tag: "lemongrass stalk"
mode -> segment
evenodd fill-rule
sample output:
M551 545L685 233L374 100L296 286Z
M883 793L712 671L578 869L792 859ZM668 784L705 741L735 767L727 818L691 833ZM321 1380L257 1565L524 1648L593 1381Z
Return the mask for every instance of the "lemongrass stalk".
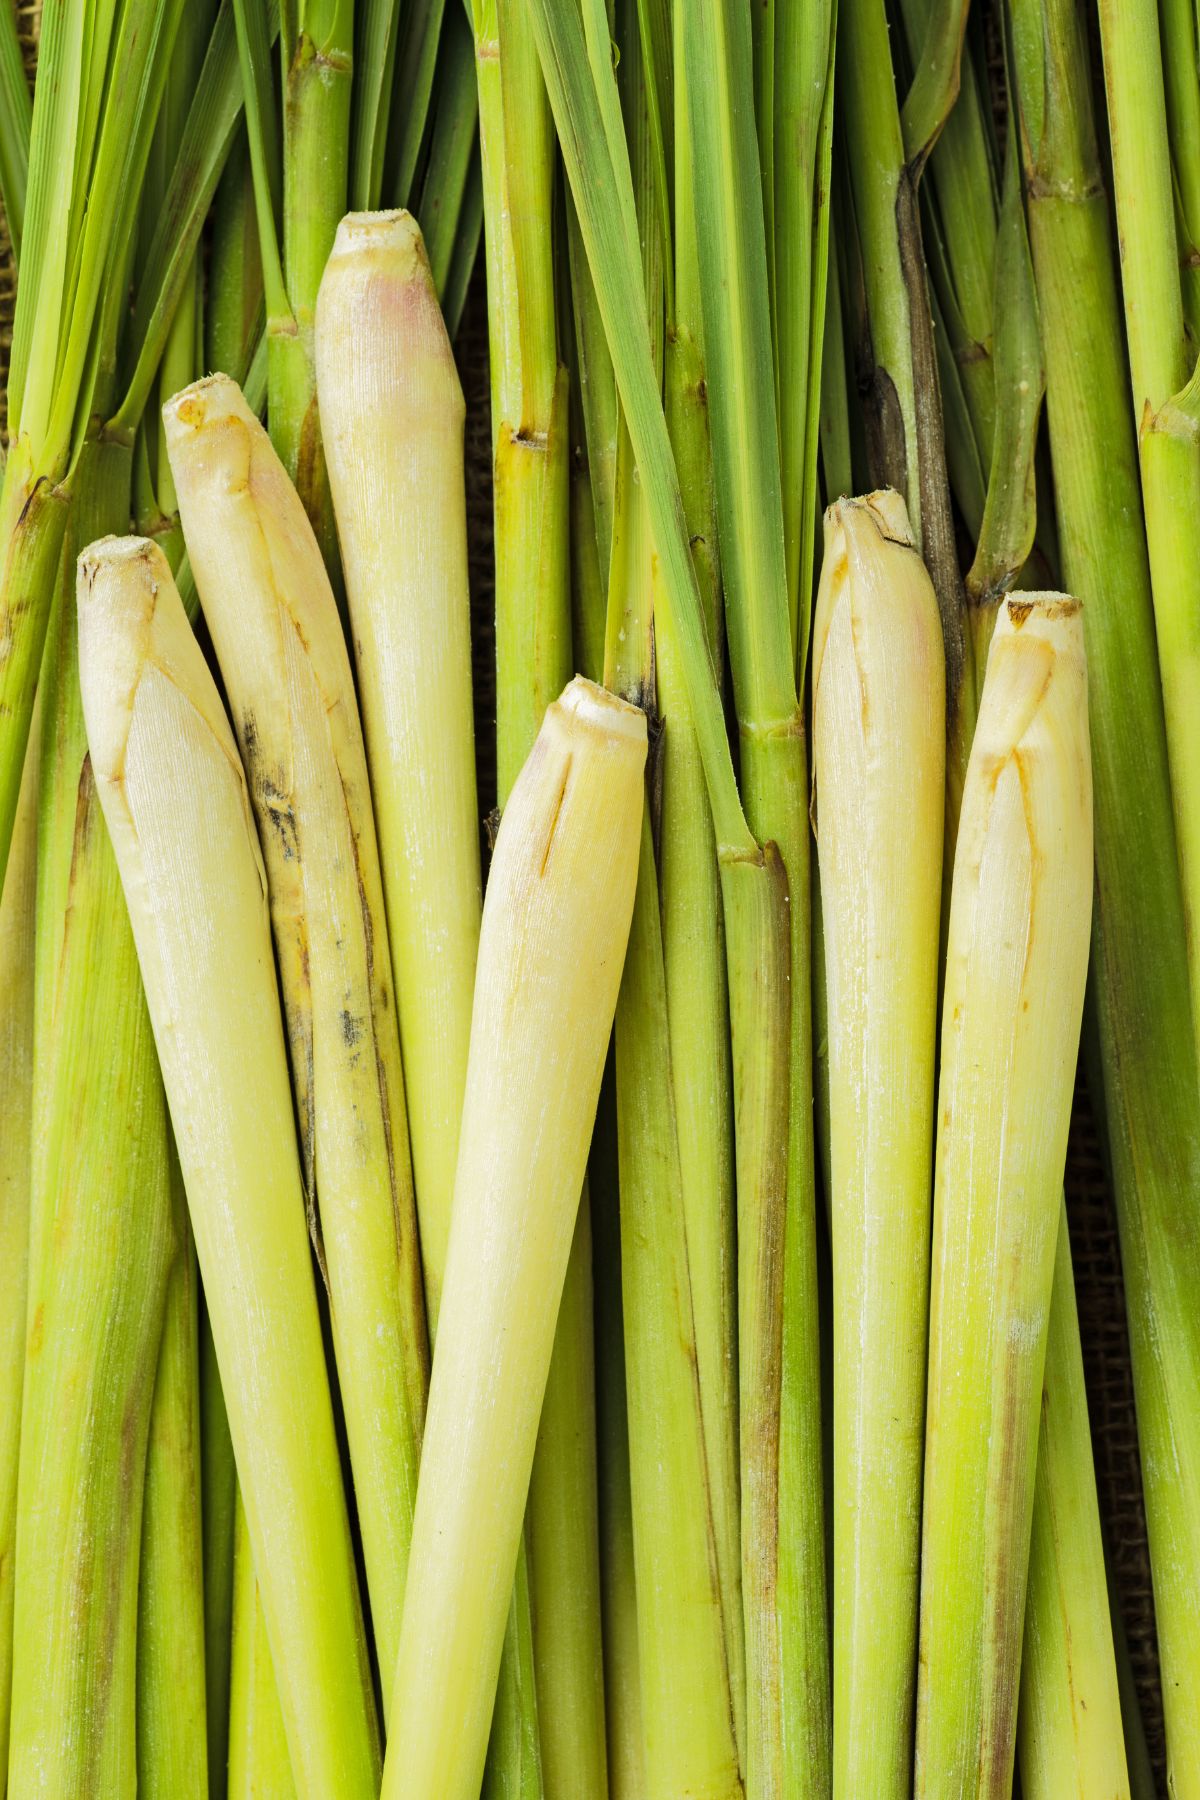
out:
M237 730L266 864L284 1010L291 1045L304 1168L315 1173L315 1200L379 1666L387 1672L396 1658L429 1372L398 1025L384 946L387 928L366 761L351 669L335 601L312 527L266 432L230 379L212 375L177 394L164 408L164 430L194 575Z
M262 865L235 741L161 552L142 539L106 539L79 559L80 668L91 760L128 900L173 1119L217 1351L296 1783L301 1794L373 1795L379 1763L363 1632L310 1262Z
M318 288L348 196L354 0L297 0L294 38L281 30L285 124L283 138L282 223L284 271L296 331L275 333L271 340L269 418L274 442L290 475L296 481L327 560L335 566L336 536L322 451L313 339Z
M15 1548L22 1393L26 1330L30 1204L32 1069L34 1026L34 925L36 882L38 731L32 731L0 911L0 1084L6 1097L5 1127L0 1143L0 1382L0 1614L0 1771L7 1772L12 1669Z
M462 203L460 222L449 267L439 295L448 334L453 343L457 338L478 256L479 247L483 234L483 194L481 166L477 146L471 163Z
M1078 18L1061 0L1019 0L1012 8L1014 59L1029 226L1041 319L1060 549L1064 579L1084 596L1096 793L1096 895L1092 958L1109 1147L1118 1215L1171 1765L1184 1800L1200 1763L1200 1616L1193 1602L1200 1580L1200 1517L1190 1499L1200 1484L1200 1420L1191 1399L1200 1383L1200 1230L1178 1196L1200 1191L1200 1091L1188 994L1188 965L1137 465L1113 253L1092 115L1087 55ZM1127 776L1131 765L1140 771L1135 793Z
M947 709L952 722L952 758L965 768L968 744L957 725L962 682L969 677L963 599L946 474L936 354L928 301L920 217L913 170L908 164L895 90L883 0L844 0L839 17L839 78L855 208L861 241L873 371L867 417L874 475L905 497L915 541L929 568L941 610L947 662Z
M263 1611L261 1591L256 1580L245 1514L240 1499L237 1503L233 1563L232 1652L228 1730L227 1792L230 1800L294 1800L297 1791L291 1768L286 1735Z
M237 1481L226 1411L206 1305L200 1317L201 1493L208 1766L211 1800L224 1800L227 1781L235 1525L238 1508Z
M621 1272L634 1559L645 1776L648 1793L725 1792L739 1780L745 1733L745 1670L742 1632L736 1466L726 1461L736 1427L736 1365L720 1386L722 1343L710 1335L703 1349L710 1413L705 1417L691 1267L690 1223L712 1203L719 1210L707 1229L726 1232L725 1243L697 1242L698 1255L732 1255L730 1092L697 1094L714 1033L725 1030L724 1012L706 1010L712 994L703 973L674 1021L691 1032L675 1064L659 884L650 828L646 827L627 969L618 1006L615 1061L621 1234ZM606 681L631 701L655 692L654 547L626 424L621 418L617 440L605 646ZM655 201L655 100L662 74L647 58L664 53L651 34L634 31L631 5L621 16L620 98L640 218L651 219ZM702 869L713 842L704 832L705 796L691 821L679 820L677 792L670 821L675 882L671 917L678 952L685 948L678 860L690 850ZM662 233L647 230L641 256L652 342L658 360L665 282ZM693 1191L685 1196L681 1111L689 1124L711 1100L721 1109L691 1146ZM732 1270L725 1264L727 1317L702 1315L706 1331L734 1329ZM719 1522L714 1517L708 1472L715 1461L718 1481L729 1477ZM669 631L659 622L658 638L668 656ZM710 1297L709 1269L703 1269L705 1303ZM711 1410L732 1398L732 1413ZM685 426L680 438L697 450ZM686 701L678 722L687 729Z
M539 1413L633 903L646 741L643 715L578 678L550 709L501 822L483 918L453 1224L432 1382L383 1789L387 1798L464 1800L478 1792ZM472 1422L464 1445L462 1418Z
M1196 358L1186 339L1176 240L1174 194L1157 4L1102 2L1099 6L1134 416L1137 426L1159 664L1189 954L1193 1027L1200 1056L1200 705L1200 380L1188 380Z
M1200 343L1200 137L1200 61L1196 47L1200 41L1200 26L1192 0L1165 0L1158 13L1163 46L1162 71L1166 92L1169 146L1175 193L1178 253L1185 316L1192 353Z
M614 1800L645 1800L647 1790L642 1716L628 1418L622 1308L618 1136L614 1060L610 1053L600 1094L588 1176L594 1226L594 1252L597 1384L596 1394L597 1476L601 1559L605 1712L609 1796Z
M904 502L891 490L835 504L827 513L813 652L813 788L823 907L829 1053L834 1339L834 1781L836 1792L901 1797L909 1794L916 1657L945 756L944 663L936 596L911 542Z
M132 1795L136 1787L136 1668L139 1554L148 1433L171 1250L166 1109L119 880L99 809L79 707L72 585L65 573L57 586L44 675L39 836L29 1283L17 1509L9 1792L33 1795ZM117 448L92 446L81 460L75 530L127 518L130 459Z
M162 1800L209 1800L205 1670L204 1581L201 1509L199 1355L195 1258L178 1163L172 1152L170 1173L175 1252L168 1284L149 1431L138 1593L137 1727L138 1795Z
M572 674L568 530L568 387L557 352L553 239L555 157L553 123L523 0L496 0L495 17L500 87L480 69L479 91L489 269L503 272L498 286L489 281L489 330L503 360L492 381L499 408L493 416L496 591L497 790L501 809L550 703ZM586 1194L567 1278L530 1491L529 1570L543 1776L548 1800L565 1800L578 1790L602 1795L607 1783L604 1723L592 1385L592 1298ZM574 1509L572 1530L564 1534L560 1522Z
M261 259L255 222L252 180L245 140L241 137L234 146L214 199L204 326L206 371L221 370L243 384L252 352L264 324Z
M352 215L342 223L322 286L315 335L321 407L345 573L378 834L402 1044L428 1317L435 1336L451 1217L481 904L467 582L462 393L416 225L406 213Z
M740 1561L734 1155L727 979L716 846L686 683L669 617L656 622L655 646L662 733L660 740L659 890L673 1090L706 1468L736 1736L744 1742L746 1680ZM682 51L682 8L675 6L674 237L674 275L664 348L665 407L707 630L715 652L722 642L719 564L685 67Z
M1092 868L1091 787L1082 617L1078 600L1033 594L1004 602L993 636L959 822L946 958L938 1108L917 1715L916 1794L996 1797L1010 1793L1041 1393L1061 1188L1086 975Z
M1018 1715L1018 1753L1023 1800L1085 1800L1099 1794L1129 1800L1130 1791L1084 1380L1084 1371L1065 1206L1060 1208L1043 1386Z
M429 1333L435 1339L449 1235L481 906L467 580L462 393L418 227L406 212L348 216L340 228L318 304L316 347L322 412L358 669L363 720L376 814L404 1066ZM503 1759L524 1794L541 1788L528 1611L517 1595L501 1684ZM424 751L435 740L441 748L431 767Z
M781 991L764 1004L790 1013L780 1117L784 1158L779 1166L768 1122L745 1111L755 1092L754 1056L765 1046L744 1044L747 996L730 983L737 1130L743 1602L746 1636L748 1794L779 1795L803 1777L820 1793L828 1783L829 1715L815 1250L809 938L810 917L806 742L796 686L795 645L808 639L808 596L798 596L794 631L789 593L763 212L748 104L751 53L749 21L739 8L711 0L686 9L683 42L691 123L700 279L721 561L747 815L758 839L778 845L786 878L790 958ZM774 964L769 951L757 963L760 977ZM764 1104L775 1077L762 1070ZM732 266L741 270L736 284L722 276ZM760 1033L771 1047L774 1025Z
M25 69L23 49L18 36L16 6L4 7L0 27L0 193L14 264L19 268L27 191L30 131L32 120L32 101Z
M439 297L444 296L457 242L478 139L478 97L475 73L474 42L470 24L463 12L454 7L446 22L438 66L436 97L427 165L422 180L420 203L416 208Z

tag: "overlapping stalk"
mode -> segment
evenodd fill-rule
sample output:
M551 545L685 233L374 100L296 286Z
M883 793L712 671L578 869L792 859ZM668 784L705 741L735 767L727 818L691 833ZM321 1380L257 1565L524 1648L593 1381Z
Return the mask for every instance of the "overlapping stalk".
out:
M404 1065L428 1322L435 1341L450 1227L481 907L466 551L462 392L418 228L408 214L350 215L343 223L321 287L316 340L319 387L360 686L360 699L379 841ZM537 1795L541 1781L530 1624L523 1559L501 1680L492 1774L502 1768L522 1795ZM436 740L441 749L431 765L424 750Z
M644 715L578 677L549 710L501 821L483 916L455 1202L432 1382L383 1789L388 1800L469 1800L480 1784L536 1432L633 904L646 742ZM459 1424L464 1415L476 1425L465 1453ZM503 1338L503 1358L490 1351Z
M29 1245L37 818L38 736L36 723L30 741L0 912L0 1084L6 1097L5 1127L0 1143L0 1614L0 1771L7 1771L13 1647L13 1613L19 1455L26 1330Z
M789 1016L790 1051L782 1053L756 999L753 1028L745 1012L746 992L730 982L738 1150L739 1329L743 1587L747 1694L747 1788L750 1796L783 1794L803 1777L820 1793L828 1781L829 1719L815 1244L810 994L808 784L804 721L797 697L794 651L808 639L808 593L792 604L789 591L770 315L767 246L749 99L752 75L750 23L739 8L715 0L686 9L683 44L692 132L693 180L721 564L747 818L759 839L777 844L786 876L790 974L765 1004ZM756 1090L763 1105L779 1081L776 1120L747 1112ZM783 1054L782 1070L754 1072L751 1059ZM782 1131L786 1154L781 1164L774 1131Z
M482 0L473 7L488 278L494 478L497 793L502 809L550 701L562 689L572 670L568 510L568 385L557 351L553 232L555 163L553 123L523 0ZM592 1389L592 1308L587 1195L580 1212L580 1241L572 1255L532 1481L528 1525L538 1707L545 1791L554 1800L579 1788L601 1794L606 1784ZM558 1525L574 1509L569 1535Z
M1006 601L996 625L968 768L956 849L942 1011L922 1555L916 1794L998 1796L1010 1793L1041 1392L1062 1180L1087 963L1091 886L1091 788L1082 618L1077 600L1044 594Z
M316 396L315 311L321 277L348 199L355 0L286 0L279 10L282 120L277 120L270 43L270 0L233 0L246 109L266 298L268 361L268 424L277 450L302 499L331 573L337 570L337 541Z
M227 1415L206 1307L200 1321L201 1458L207 1744L211 1800L224 1800L228 1762L231 1643L233 1605L235 1524L238 1508L237 1480Z
M389 970L380 950L387 936L377 844L353 678L332 590L308 518L265 431L233 381L213 375L178 394L164 409L165 435L197 586L230 700L263 846L299 1114L303 1165L310 1181L330 1295L331 1319L380 1668L391 1669L397 1653L428 1372L426 1341L399 1038Z
M180 1173L172 1145L169 1151L173 1256L167 1283L149 1432L138 1585L137 1666L137 1794L156 1800L209 1800L206 1694L197 1269Z
M1063 576L1085 599L1096 811L1096 896L1092 964L1109 1146L1119 1220L1171 1765L1177 1791L1185 1797L1200 1762L1200 1621L1193 1600L1200 1577L1200 1524L1190 1498L1200 1483L1200 1428L1193 1400L1200 1378L1200 1227L1187 1197L1200 1191L1200 1105L1188 989L1187 956L1135 448L1110 234L1092 118L1086 53L1077 16L1063 0L1015 0L1010 12L1029 225L1042 327Z
M173 1119L212 1324L296 1784L301 1792L373 1796L380 1766L364 1639L311 1270L262 866L234 739L162 554L144 539L109 540L84 553L79 575L80 667L92 767L123 877Z
M236 1510L233 1565L232 1652L228 1730L227 1794L230 1800L294 1800L296 1793L272 1659L265 1626L261 1591L256 1580L244 1510L239 1500Z
M1018 1753L1024 1800L1057 1800L1101 1794L1129 1800L1130 1791L1108 1599L1066 1211L1060 1209L1048 1334L1033 1514L1018 1723Z
M1176 200L1168 137L1162 49L1157 5L1100 0L1099 8L1121 260L1121 274L1162 693L1188 947L1194 1034L1200 1047L1200 531L1200 380L1192 373L1197 351L1187 343L1176 238Z
M169 1189L166 1110L125 907L89 764L78 686L73 595L68 565L56 589L43 681L30 1224L30 1270L18 1496L9 1773L12 1793L126 1796L136 1786L138 1575L148 1434L174 1233ZM84 451L76 474L72 532L89 532L129 518L129 456L118 448L92 443Z
M834 1785L839 1794L906 1796L910 1790L917 1626L945 755L943 651L935 594L911 542L903 500L889 490L830 508L813 636L813 792L824 912L829 1060L834 1316Z

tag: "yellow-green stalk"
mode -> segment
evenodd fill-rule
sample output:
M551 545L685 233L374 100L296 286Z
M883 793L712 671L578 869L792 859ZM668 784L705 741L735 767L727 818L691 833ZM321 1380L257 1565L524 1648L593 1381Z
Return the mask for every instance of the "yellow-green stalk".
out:
M204 1585L201 1503L199 1362L197 1272L181 1177L172 1147L170 1165L174 1252L168 1284L149 1432L138 1591L137 1702L137 1792L141 1800L209 1800L205 1670Z
M258 1584L256 1580L244 1510L239 1500L236 1509L233 1568L234 1572L227 1791L230 1800L295 1800L296 1793Z
M919 1797L972 1796L988 1800L1010 1794L1041 1392L1061 1190L1087 964L1092 884L1091 776L1081 607L1072 597L1042 594L1006 600L996 624L965 784L955 857L943 1001L935 1187L917 1719L916 1793Z
M430 1335L435 1335L450 1226L481 905L467 573L462 391L416 223L404 212L350 216L342 222L322 283L317 315L316 348L322 419L346 584L378 833L403 1055Z
M1023 1800L1129 1800L1130 1789L1096 1488L1066 1210L1060 1207L1042 1396L1018 1717L1018 1752Z
M502 809L546 710L573 673L568 528L569 484L568 385L557 347L554 256L556 155L553 124L524 0L476 0L473 10L487 265L494 474L497 789ZM602 1794L607 1782L595 1474L593 1318L589 1205L585 1192L568 1272L531 1484L528 1525L529 1573L543 1781L548 1800L567 1800L578 1791Z
M25 1341L30 1205L32 1070L34 1023L34 932L36 877L38 740L36 723L31 735L0 907L0 1088L5 1096L5 1124L0 1139L0 1504L0 1775L7 1771L12 1663L13 1606L18 1473Z
M89 547L78 564L80 668L91 760L125 888L178 1144L298 1792L367 1800L377 1789L379 1749L308 1243L263 869L236 744L162 553L145 539L107 539Z
M224 1800L228 1753L234 1536L238 1504L237 1483L227 1415L206 1306L200 1320L201 1458L205 1636L206 1703L210 1800Z
M132 1796L137 1782L136 1721L138 1570L148 1433L173 1236L168 1177L166 1108L125 905L89 762L77 677L75 611L69 558L63 560L42 672L43 719L40 780L29 1282L18 1498L9 1789L14 1795ZM90 444L80 460L73 529L88 530L129 516L129 457L117 448Z
M432 1381L383 1791L388 1800L473 1800L480 1782L540 1409L632 911L641 819L646 732L642 713L577 677L548 710L536 744L511 794L497 840L482 927L454 1215Z
M303 1165L315 1191L316 1216L329 1289L332 1330L379 1665L390 1671L397 1654L428 1374L428 1362L399 1036L386 956L387 926L366 761L351 668L335 600L308 516L264 428L231 379L215 374L187 388L164 407L164 431L194 576L235 723L263 847L299 1115Z
M323 280L317 314L316 353L323 423L345 578L379 841L403 1057L430 1339L436 1331L449 1234L481 909L478 807L475 774L463 449L464 401L419 228L406 211L350 215L343 221ZM524 1800L536 1800L541 1784L529 1607L517 1597L500 1686L498 1737L489 1773L502 1766Z
M912 541L904 500L891 489L829 508L813 638L813 804L821 877L828 1020L834 1348L833 1591L834 1791L857 1797L909 1795L916 1658L946 732L943 646L936 595Z

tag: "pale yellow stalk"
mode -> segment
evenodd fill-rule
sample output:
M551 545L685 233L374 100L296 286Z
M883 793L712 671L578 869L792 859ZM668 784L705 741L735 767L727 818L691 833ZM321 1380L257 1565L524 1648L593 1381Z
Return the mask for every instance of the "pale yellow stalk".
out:
M381 856L403 1056L429 1321L434 1334L449 1238L481 905L478 808L475 778L461 387L419 230L408 213L350 215L341 224L322 282L316 316L316 362L323 436L341 547Z
M646 740L645 715L578 677L551 706L505 809L490 873L482 928L451 1239L437 1340L383 1788L385 1800L473 1800L478 1793L544 1387L630 924L638 859Z
M1006 600L995 627L966 778L955 858L944 988L935 1191L918 1688L916 1791L921 1800L1006 1800L1011 1793L1018 1688L1041 1394L1059 1209L1088 957L1092 888L1092 800L1082 616L1079 602L1062 595L1023 595Z
M161 551L145 539L109 539L93 544L80 558L78 592L81 688L93 770L127 899L183 1171L297 1789L302 1800L375 1800L379 1755L355 1573L316 1303L262 863L235 740Z
M234 719L262 843L295 1076L306 1165L313 1171L317 1213L329 1288L331 1321L379 1665L390 1674L397 1656L428 1375L428 1359L399 1036L387 948L388 934L367 767L351 668L334 596L308 515L263 427L233 380L219 375L191 385L164 407L164 432L193 573Z
M828 1030L834 1332L833 1495L834 1788L838 1794L908 1800L916 1660L946 728L942 632L934 588L913 543L904 500L887 490L829 508L813 641L813 789L823 908Z

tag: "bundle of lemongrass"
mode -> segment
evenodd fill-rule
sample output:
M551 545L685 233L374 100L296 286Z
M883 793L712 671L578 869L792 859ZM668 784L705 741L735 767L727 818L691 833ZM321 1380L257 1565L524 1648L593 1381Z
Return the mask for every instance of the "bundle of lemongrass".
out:
M0 1788L12 1800L374 1800L906 1800L1143 1800L1156 1781L1102 1532L1064 1178L1081 1034L1120 1222L1172 1794L1200 1800L1200 1146L1197 751L1200 410L1188 374L1200 334L1200 62L1189 8L1096 0L1110 128L1100 141L1080 0L1008 0L1002 22L1007 144L996 143L992 62L966 8L887 0L430 0L44 0L32 96L12 0L0 0L0 191L17 273L0 539ZM473 618L457 328L481 245L490 377L495 618ZM494 656L494 722L475 689ZM1101 181L1114 180L1121 264Z

